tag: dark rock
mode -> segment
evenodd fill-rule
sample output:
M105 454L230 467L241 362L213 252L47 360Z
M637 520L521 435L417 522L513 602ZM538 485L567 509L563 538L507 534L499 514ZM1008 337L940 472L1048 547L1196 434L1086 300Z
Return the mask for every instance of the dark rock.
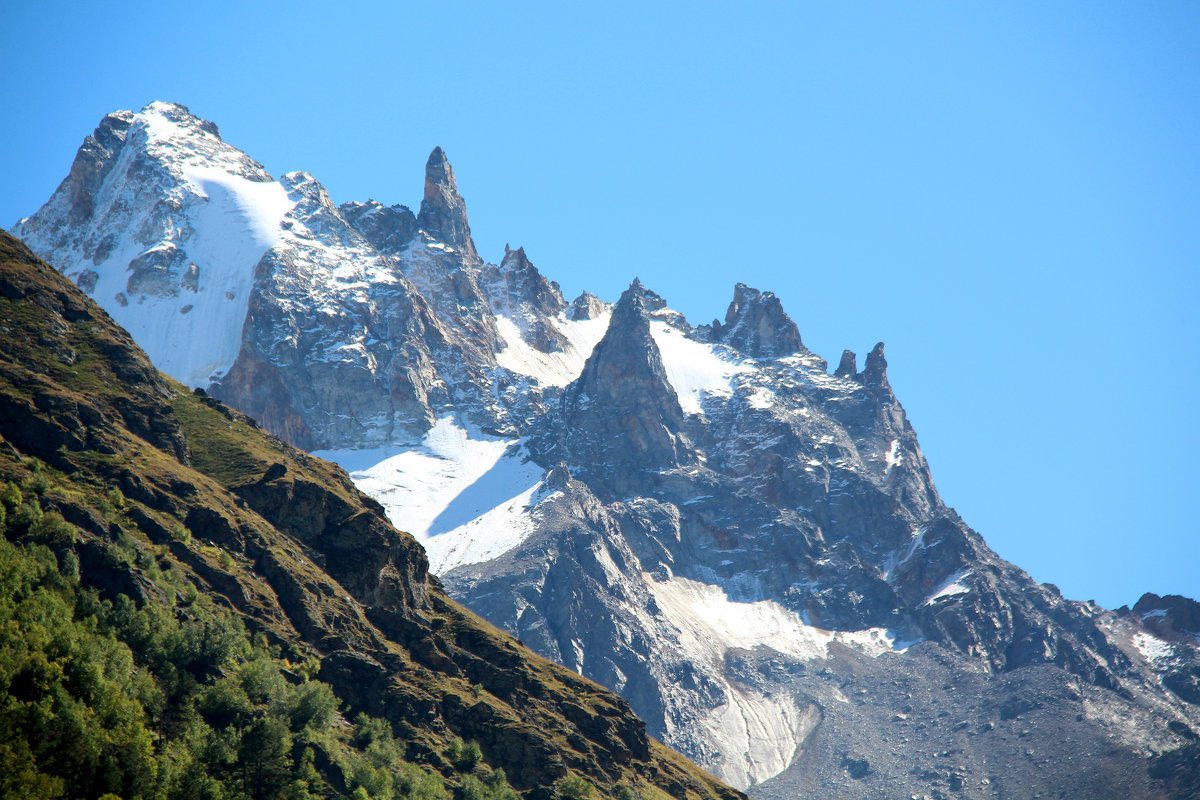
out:
M857 370L856 355L853 351L846 349L843 352L838 366L834 373L836 377L852 379L857 375Z
M842 762L843 768L850 777L856 780L860 780L865 778L873 772L868 760L864 758L852 758L848 756Z
M657 347L650 332L646 293L640 282L635 280L614 308L608 330L587 361L579 378L564 391L562 406L564 424L571 433L560 441L560 445L580 465L617 496L638 486L646 486L654 472L695 462L695 455L684 431L686 422L674 390L669 383Z
M587 320L594 319L604 312L608 306L595 296L587 292L583 292L572 302L568 314L570 320Z
M418 229L417 218L408 207L403 205L386 206L373 199L364 203L348 202L339 206L339 211L346 221L364 236L371 245L381 252L391 254L399 254L415 237Z
M779 300L772 292L761 292L739 282L735 287L734 297L726 313L724 325L719 325L715 320L713 326L713 338L750 356L758 358L773 358L800 352L803 348L799 332L795 324L785 313Z
M91 218L94 210L94 195L100 188L124 143L133 119L133 112L119 111L105 117L92 135L87 137L77 153L69 174L64 182L69 188L71 203L70 221L74 224L79 224Z
M864 369L858 376L859 380L868 387L890 394L891 390L886 374L887 362L884 356L884 342L878 342L867 356Z
M1179 635L1200 635L1200 602L1178 595L1169 595L1161 597L1152 593L1144 593L1133 607L1133 611L1149 629L1172 638Z
M186 259L186 253L172 244L155 248L136 257L127 265L130 276L125 290L132 294L150 294L160 296L171 296L177 293L179 285L173 275Z

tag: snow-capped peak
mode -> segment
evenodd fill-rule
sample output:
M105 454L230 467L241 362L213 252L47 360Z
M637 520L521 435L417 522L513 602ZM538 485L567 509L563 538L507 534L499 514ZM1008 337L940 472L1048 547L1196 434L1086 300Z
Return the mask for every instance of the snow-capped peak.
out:
M80 148L69 176L39 213L17 225L14 232L96 298L141 343L159 368L191 386L205 386L228 370L239 353L243 323L258 261L282 236L281 221L295 204L259 163L222 140L215 125L192 115L183 105L156 101L135 114L120 112L109 115Z

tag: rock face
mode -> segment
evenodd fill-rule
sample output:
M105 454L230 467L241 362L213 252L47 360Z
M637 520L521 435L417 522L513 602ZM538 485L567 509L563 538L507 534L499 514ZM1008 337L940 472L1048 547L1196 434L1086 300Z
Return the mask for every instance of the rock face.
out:
M697 460L684 431L686 424L680 404L669 381L652 334L645 290L636 280L615 305L607 332L594 349L580 376L566 388L562 400L557 441L541 447L543 460L561 458L578 467L587 478L587 482L610 498L650 490L658 472Z
M762 292L740 283L735 286L734 298L727 311L724 324L713 324L712 336L717 340L753 357L762 358L780 357L800 352L803 348L798 328L784 311L778 298L772 292Z
M436 147L429 157L425 170L424 194L417 220L418 227L426 231L436 240L461 250L471 259L478 260L467 219L465 202L458 192L453 170L441 147Z
M374 248L382 252L395 253L400 251L416 237L418 228L416 217L408 207L403 205L385 206L373 199L364 203L348 202L339 206L339 212L348 223L363 235Z
M196 195L196 183L248 197L247 181L281 198L270 236L242 245L248 279L235 357L196 356L178 370L291 441L340 461L396 523L417 535L448 592L543 654L623 694L654 734L725 779L765 799L801 796L1156 797L1185 785L1172 770L1200 730L1194 629L1186 601L1144 600L1137 610L1112 612L1068 599L1003 560L939 497L911 424L890 386L882 342L869 351L862 370L847 350L835 371L807 349L776 296L738 284L724 320L696 328L637 280L612 308L586 292L569 305L519 247L494 265L478 257L452 170L440 148L429 157L420 214L376 203L333 205L315 178L294 172L274 183L178 107L154 105L136 115L123 112L85 144L79 181L69 178L42 211L18 227L41 253L143 334L210 308L213 264L195 255L218 190ZM102 241L118 268L144 276L118 298L107 266L91 262ZM92 186L89 217L73 186ZM146 163L147 185L125 166ZM190 225L193 237L166 235Z

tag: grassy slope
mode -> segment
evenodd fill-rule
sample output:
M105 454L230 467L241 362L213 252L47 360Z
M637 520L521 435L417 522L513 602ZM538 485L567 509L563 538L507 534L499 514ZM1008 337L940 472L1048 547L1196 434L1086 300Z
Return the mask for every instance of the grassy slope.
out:
M41 508L60 513L76 531L72 541L50 541L61 564L68 550L79 564L80 583L104 598L132 597L139 606L157 603L184 621L198 613L178 601L196 590L218 614L224 608L289 663L320 664L316 677L332 686L347 716L362 711L389 720L409 760L424 764L463 792L453 753L458 739L478 741L486 764L504 769L513 785L532 798L549 798L573 772L605 795L731 799L739 796L649 737L621 698L531 652L447 598L427 575L424 553L412 538L391 528L376 503L357 492L343 471L264 434L252 421L163 377L105 313L9 235L0 237L0 481L38 487ZM178 575L179 589L163 589L162 573Z

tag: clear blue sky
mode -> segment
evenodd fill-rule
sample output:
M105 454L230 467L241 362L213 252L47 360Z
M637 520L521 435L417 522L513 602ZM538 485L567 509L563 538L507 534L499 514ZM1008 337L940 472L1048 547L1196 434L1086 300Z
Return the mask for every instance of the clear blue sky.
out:
M1197 389L1200 293L1200 3L1067 3L458 3L125 4L14 5L0 30L0 226L35 211L65 175L77 146L106 112L162 99L185 103L276 174L298 168L314 173L336 198L419 204L424 159L435 144L445 147L455 167L481 254L493 261L517 244L570 295L586 288L610 300L636 275L697 324L723 314L737 280L779 293L809 347L834 362L846 346L863 356L878 339L886 341L892 382L918 432L942 495L999 553L1073 597L1119 607L1147 591L1200 595Z

